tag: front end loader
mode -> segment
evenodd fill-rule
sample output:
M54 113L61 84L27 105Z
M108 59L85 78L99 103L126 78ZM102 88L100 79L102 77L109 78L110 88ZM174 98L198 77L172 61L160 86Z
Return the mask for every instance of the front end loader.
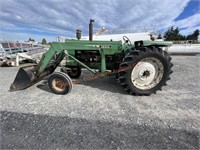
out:
M48 77L48 85L52 92L58 94L66 94L71 91L73 84L71 78L79 78L81 74L81 69L85 68L96 75L95 76L107 73L115 74L120 83L129 94L136 95L148 95L155 93L163 87L170 78L172 71L171 69L173 65L171 62L171 58L168 53L162 50L163 47L167 47L172 45L172 42L156 41L136 41L133 45L127 37L123 36L124 43L121 41L93 41L92 37L93 31L92 26L94 21L90 19L89 30L89 40L81 40L81 31L77 29L77 40L73 39L62 42L52 42L50 48L43 56L38 64L33 66L20 68L13 83L10 85L10 91L22 90L27 88L45 78ZM61 67L61 72L54 72L60 63L64 58L67 59L65 65Z

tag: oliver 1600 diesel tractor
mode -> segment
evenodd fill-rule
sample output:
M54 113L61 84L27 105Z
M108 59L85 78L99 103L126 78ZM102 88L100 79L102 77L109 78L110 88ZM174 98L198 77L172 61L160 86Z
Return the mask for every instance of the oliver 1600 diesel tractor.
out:
M121 84L127 92L133 95L149 95L161 89L170 78L172 71L171 69L173 65L171 62L171 58L168 53L162 50L163 47L167 47L172 45L172 42L156 41L137 41L132 44L127 37L123 37L124 42L120 41L93 41L93 20L90 20L89 29L89 40L81 40L81 31L77 29L76 35L78 39L65 40L65 42L53 42L47 52L43 56L38 64L36 65L20 68L13 82L10 87L10 91L22 90L27 88L41 80L47 78L49 88L51 89L53 93L60 94L66 94L71 91L73 84L71 78L80 78L82 68L85 68L94 73L94 76L100 76L107 73L115 74ZM65 58L67 63L61 68L61 72L54 72L60 63Z

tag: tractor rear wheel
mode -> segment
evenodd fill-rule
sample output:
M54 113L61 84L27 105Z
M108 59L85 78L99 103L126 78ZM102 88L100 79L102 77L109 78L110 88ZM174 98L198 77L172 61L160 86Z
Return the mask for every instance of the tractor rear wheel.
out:
M62 95L66 94L70 92L72 88L72 81L68 75L64 73L60 72L56 72L52 74L51 74L49 78L48 79L48 85L52 92L56 94L60 94Z
M155 93L159 90L161 90L164 85L166 85L167 80L170 80L170 75L173 71L171 69L173 65L171 62L171 58L168 54L167 52L163 51L159 48L153 47L141 47L136 50L134 50L127 55L123 60L124 61L120 64L119 75L119 80L126 91L134 95L149 95L153 93Z

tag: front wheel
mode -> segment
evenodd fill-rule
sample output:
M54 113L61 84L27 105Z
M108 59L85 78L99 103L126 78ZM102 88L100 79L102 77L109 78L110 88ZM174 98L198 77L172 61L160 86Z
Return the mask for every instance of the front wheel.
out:
M124 58L122 63L120 64L119 79L121 83L121 84L125 89L127 91L131 94L136 95L149 95L153 93L156 93L157 90L161 90L162 86L166 85L166 81L170 79L169 75L173 72L172 71L171 69L173 65L170 61L171 61L171 57L165 52L160 49L161 48L149 47L142 47L131 52Z
M68 75L64 73L60 72L56 72L52 74L51 74L49 78L48 79L48 85L52 92L56 94L60 94L62 95L66 94L70 92L72 88L72 81Z

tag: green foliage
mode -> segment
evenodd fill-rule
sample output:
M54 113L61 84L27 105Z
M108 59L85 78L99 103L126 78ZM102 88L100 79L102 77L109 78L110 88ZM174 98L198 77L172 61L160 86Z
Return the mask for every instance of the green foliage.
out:
M31 38L30 37L28 41L31 42L29 41L35 42L35 40Z
M198 40L198 37L200 33L200 31L198 29L194 31L193 34L191 34L187 36L187 40Z
M173 26L171 27L166 31L168 32L165 32L165 36L164 34L165 40L170 41L185 40L185 36L182 35L178 32L180 32L178 27L175 28L175 30Z
M180 34L179 32L180 32L178 27L174 28L173 26L171 27L165 32L164 37L166 41L173 41L188 40L198 40L198 38L199 34L200 34L198 29L194 31L194 33L190 35L186 36Z
M47 43L46 39L44 37L42 40L42 44L46 45Z

